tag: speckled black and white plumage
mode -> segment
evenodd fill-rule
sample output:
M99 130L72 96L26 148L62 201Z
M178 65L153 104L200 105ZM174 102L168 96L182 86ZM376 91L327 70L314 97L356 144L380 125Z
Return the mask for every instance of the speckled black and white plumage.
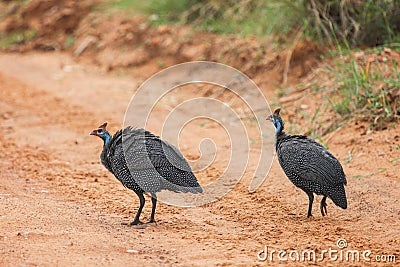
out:
M277 129L276 134L276 151L279 163L287 176L296 186L305 191L309 198L309 202L308 217L312 216L311 210L314 197L313 193L324 196L321 201L320 209L323 216L327 214L326 203L327 196L338 206L344 209L347 209L347 201L344 187L347 183L343 169L339 161L328 151L320 144L315 141L304 136L296 135L286 135L283 129L283 123L279 113L281 109L277 109L268 119L272 121Z
M136 215L131 225L140 224L139 218L145 202L144 195L145 191L152 196L152 210L151 217L149 222L155 222L154 216L156 205L156 193L165 190L187 193L201 193L202 189L198 183L189 165L181 153L172 145L149 132L142 129L137 129L130 127L118 131L111 137L107 131L106 123L90 133L103 139L104 143L103 149L100 157L103 165L126 187L132 190L138 195L140 202L140 206Z

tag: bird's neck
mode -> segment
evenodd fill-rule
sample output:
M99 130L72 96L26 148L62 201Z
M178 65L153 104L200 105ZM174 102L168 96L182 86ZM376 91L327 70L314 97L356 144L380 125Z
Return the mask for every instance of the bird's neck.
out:
M276 139L279 140L285 137L287 137L287 135L284 131L280 131L282 132L276 133Z
M283 128L283 123L279 118L276 122L276 134L277 136L281 134L281 133L285 133L283 131L284 126Z
M104 142L104 146L110 141L111 137L109 133L107 131L102 138Z
M284 129L283 123L281 119L278 119L276 122L276 141L279 142L279 140L280 140L286 137L287 136L285 132L283 131Z

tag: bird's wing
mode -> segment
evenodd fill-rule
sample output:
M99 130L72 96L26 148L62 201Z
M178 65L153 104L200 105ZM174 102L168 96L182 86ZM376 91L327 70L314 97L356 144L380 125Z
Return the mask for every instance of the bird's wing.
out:
M145 131L141 129L126 128L123 132L122 145L125 159L129 169L134 170L142 170L155 169L150 158L150 151L147 150L146 146L146 142Z
M293 136L280 144L281 154L286 164L291 164L292 166L296 166L296 172L299 177L307 180L316 181L328 185L347 184L346 179L340 162L320 144L313 140L302 136Z
M149 132L142 129L134 129L129 127L129 128L124 129L123 134L122 145L124 149L126 161L130 168L135 169L165 168L164 167L170 168L174 167L184 171L191 172L191 168L184 157L179 150L172 145Z
M124 130L124 138L122 144L124 151L125 160L129 170L137 183L145 190L148 185L148 177L152 177L152 183L156 183L161 188L169 188L167 190L187 192L201 192L201 188L197 182L197 180L193 174L189 165L179 150L172 145L147 131L141 130Z
M104 147L101 156L103 164L108 168L123 185L134 190L138 187L147 192L157 192L164 189L177 192L184 192L201 193L202 189L193 173L189 165L179 150L167 142L163 141L157 136L142 129L136 129L129 127L122 130L118 131Z
M185 158L179 150L174 146L166 141L161 140L157 137L146 137L146 145L147 149L150 149L152 153L150 153L150 158L153 164L156 168L161 167L174 167L183 171L191 172L192 171L188 163Z

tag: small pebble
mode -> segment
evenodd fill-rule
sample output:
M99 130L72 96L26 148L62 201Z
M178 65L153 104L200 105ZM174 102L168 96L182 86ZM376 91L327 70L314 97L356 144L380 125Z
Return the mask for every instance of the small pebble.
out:
M364 52L360 51L362 52L356 52L355 51L354 56L356 59L360 59L364 57Z
M305 110L309 108L309 106L305 104L301 104L300 107L302 110Z

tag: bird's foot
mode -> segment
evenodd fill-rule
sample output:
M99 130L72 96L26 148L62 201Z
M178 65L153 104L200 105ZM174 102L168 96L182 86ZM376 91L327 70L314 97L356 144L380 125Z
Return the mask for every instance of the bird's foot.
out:
M322 202L320 207L322 216L328 215L327 212L327 206L326 202Z
M155 223L153 224L157 225L157 223L154 219L150 219L147 223L148 224Z
M307 218L313 217L311 213L310 212L307 216Z
M122 224L120 225L127 225L132 226L137 225L141 225L144 223L139 220L134 221L136 220L133 221L129 223L125 222L120 223Z
M135 220L133 221L128 225L134 226L136 225L140 225L145 224L139 220Z

